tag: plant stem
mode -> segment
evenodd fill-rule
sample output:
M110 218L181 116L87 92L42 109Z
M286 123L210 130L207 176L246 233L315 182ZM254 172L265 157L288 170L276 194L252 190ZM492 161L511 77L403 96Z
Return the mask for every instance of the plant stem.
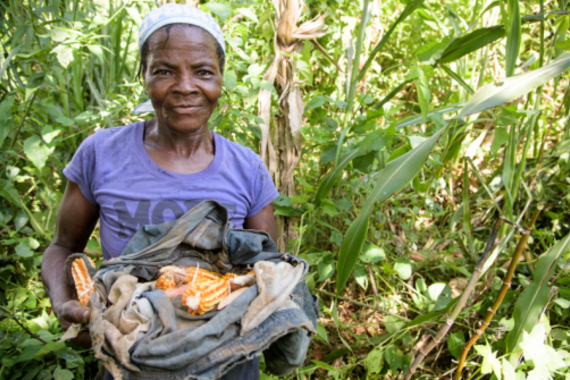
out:
M47 342L34 333L25 326L17 319L15 315L5 308L1 306L0 305L0 310L1 310L7 314L8 314L10 318L16 322L20 327L34 338L45 344L47 344Z
M14 137L10 145L9 150L13 150L14 147L18 137L20 131L25 122L26 119L28 115L34 100L38 92L39 88L37 89L36 89L29 102L24 115L19 125L16 130Z
M512 278L517 265L522 253L526 246L529 235L542 209L541 207L537 207L525 232L521 237L517 245L510 264L509 268L497 297L492 305L489 309L483 321L481 328L477 329L475 334L466 344L462 353L457 370L454 377L454 380L459 380L464 366L467 355L470 349L483 333L490 324L492 319L502 302L507 292L510 287Z

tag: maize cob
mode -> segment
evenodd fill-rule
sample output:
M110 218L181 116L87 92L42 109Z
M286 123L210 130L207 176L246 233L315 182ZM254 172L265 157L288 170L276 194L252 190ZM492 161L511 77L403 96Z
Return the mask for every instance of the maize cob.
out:
M78 299L82 306L87 306L93 286L93 283L83 258L79 258L74 260L71 266L72 275L74 280L75 285ZM93 267L95 267L93 261L89 258L87 258Z
M204 280L197 282L192 285L184 292L182 300L183 305L187 307L189 313L196 315L201 315L212 309L223 299L229 294L229 282L221 279L216 280Z

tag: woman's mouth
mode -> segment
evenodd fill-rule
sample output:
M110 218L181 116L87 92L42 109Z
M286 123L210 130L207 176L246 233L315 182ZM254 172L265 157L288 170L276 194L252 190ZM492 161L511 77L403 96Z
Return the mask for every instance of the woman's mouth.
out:
M201 106L177 106L171 108L175 113L184 114L190 114L195 112L202 108Z

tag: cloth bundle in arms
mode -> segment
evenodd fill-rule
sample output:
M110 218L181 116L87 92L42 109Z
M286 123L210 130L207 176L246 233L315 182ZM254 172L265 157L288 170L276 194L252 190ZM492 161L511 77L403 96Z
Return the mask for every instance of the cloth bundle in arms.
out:
M205 201L189 211L178 220L158 225L145 226L134 235L120 257L104 262L93 277L94 289L90 297L91 313L90 328L95 355L116 379L194 379L207 380L219 378L235 366L264 353L267 370L278 376L287 375L303 363L309 343L316 330L318 314L317 298L310 294L304 280L309 265L302 259L278 252L275 244L265 232L231 229L226 208L213 201ZM221 310L214 309L202 315L192 315L182 304L181 297L170 300L165 291L153 288L152 283L158 277L160 268L168 265L187 267L197 267L219 273L241 273L252 266L256 275L256 284L248 288L236 299Z

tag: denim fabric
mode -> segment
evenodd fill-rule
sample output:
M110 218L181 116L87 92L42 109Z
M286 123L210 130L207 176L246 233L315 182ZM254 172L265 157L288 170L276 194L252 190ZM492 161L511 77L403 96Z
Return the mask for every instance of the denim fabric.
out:
M129 349L131 361L141 372L130 371L120 365L105 347L104 333L98 320L106 308L107 293L118 278L125 274L133 275L143 281L151 281L157 278L159 269L166 265L196 266L222 273L242 271L259 261L264 260L275 262L285 261L294 266L303 265L306 274L309 265L302 259L278 252L275 244L265 232L231 229L226 209L215 201L206 201L193 208L178 220L159 225L145 226L136 233L120 257L104 262L94 277L95 291L91 298L93 308L91 330L96 358L100 359L113 376L128 379L190 379L205 380L220 379L255 379L259 377L257 358L263 351L267 368L271 373L281 376L288 374L303 363L309 343L316 330L318 311L317 299L310 294L304 280L298 283L290 297L296 307L276 311L257 327L240 337L240 322L250 304L258 295L257 285L252 286L221 311L213 310L201 316L190 315L181 305L180 298L171 301L163 290L154 290L142 294L151 304L155 312L148 332L139 337Z

